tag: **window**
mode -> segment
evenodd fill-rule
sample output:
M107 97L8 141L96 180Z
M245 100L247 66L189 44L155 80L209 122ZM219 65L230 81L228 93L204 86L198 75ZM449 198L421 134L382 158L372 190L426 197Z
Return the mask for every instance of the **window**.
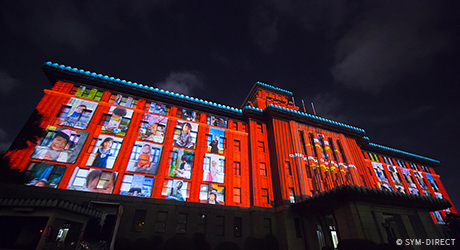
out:
M340 153L342 157L343 161L347 166L348 164L348 163L346 155L341 143L340 140L337 140L337 144L339 148Z
M154 229L155 233L165 233L166 225L167 218L168 212L158 212L156 221L155 228Z
M337 162L338 162L337 151L335 148L334 144L333 143L333 139L329 137L328 139L332 153L334 161Z
M135 174L136 175L125 175L122 184L120 191L120 195L125 195L141 197L150 197L154 181L154 177L148 177L143 175L139 175Z
M299 130L299 136L301 140L302 148L302 150L305 157L307 154L306 144L304 136L304 132Z
M179 213L177 219L176 234L184 234L186 233L187 221L187 214L183 213Z
M82 86L84 85L77 87L78 86L74 86L70 94L74 94L74 96L93 100L97 101L101 101L104 91L103 89L100 89L93 87Z
M36 186L56 188L61 180L66 168L65 166L57 166L52 164L46 163L32 163L26 175L27 185L32 186Z
M162 115L167 115L167 111L168 111L167 105L162 102L158 101L152 101L146 105L146 110L147 112Z
M241 150L241 144L239 140L235 140L234 143L234 148L235 152L240 152Z
M132 232L142 232L145 222L146 210L136 210L134 215L132 224L131 229Z
M417 165L411 162L407 163L409 164L410 168L414 170L418 170L417 166L415 166Z
M272 230L271 219L269 218L263 218L263 227L265 236L267 234L272 234Z
M290 203L295 203L295 193L294 188L289 188L289 197Z
M217 216L216 219L216 225L215 229L216 233L216 236L224 236L225 230L225 217L223 216Z
M234 237L242 237L242 218L240 217L234 217Z
M406 168L406 166L403 161L402 161L398 159L396 161L398 165L399 166L405 168Z
M233 130L238 130L237 127L238 124L236 124L238 123L234 121L232 126L233 128Z
M118 106L126 107L127 108L131 108L136 107L138 101L137 99L133 99L133 97L127 96L120 94L112 94L108 102L114 104Z
M289 161L286 161L285 164L286 174L291 176L292 175L292 171L291 166Z
M257 127L257 131L262 134L263 134L263 125L261 123L257 123L256 125Z
M237 203L241 203L241 188L239 188L235 187L234 190L234 202Z
M262 202L265 204L269 204L269 196L268 189L262 188Z
M265 151L264 142L259 141L258 143L258 147L259 153L264 153Z
M266 163L259 163L260 169L260 175L263 176L267 176L267 174Z
M420 166L422 170L423 171L429 173L430 172L428 167L424 166L425 165L420 165Z
M234 162L234 175L239 175L237 176L241 175L241 163L239 162Z
M213 114L208 114L207 119L207 124L214 126L220 127L223 128L227 128L228 124L228 118L220 116L212 115Z
M206 218L207 218L205 214L200 214L198 218L197 228L196 226L196 228L197 232L201 233L206 234Z
M311 133L309 133L310 147L311 145L312 152L314 152L315 157L318 158L318 154L315 146L314 135Z

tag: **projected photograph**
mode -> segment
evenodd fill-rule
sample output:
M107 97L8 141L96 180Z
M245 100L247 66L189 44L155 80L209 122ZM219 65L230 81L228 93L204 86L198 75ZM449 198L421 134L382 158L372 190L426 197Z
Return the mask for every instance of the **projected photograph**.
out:
M115 135L124 137L125 136L129 126L133 113L133 111L128 109L112 106L109 111L109 115L106 120L101 130L101 133L113 134Z
M385 173L383 166L383 164L375 162L372 162L373 167L376 175L378 179L380 182L384 182L388 183L388 180Z
M227 128L229 126L227 125L228 119L225 117L220 116L209 114L208 114L207 119L207 124L214 126L223 128Z
M166 117L150 114L146 113L143 120L140 124L139 139L141 140L145 140L152 141L156 143L163 143L165 130L166 130L167 122L168 118Z
M137 104L137 100L134 99L130 96L125 96L121 94L117 94L115 98L114 103L116 105L125 107L129 108L133 108L135 104L136 102Z
M426 176L428 180L429 183L435 192L439 192L439 188L436 182L431 174L426 174Z
M148 143L140 141L136 141L133 147L126 170L130 172L136 172L156 175L158 172L159 161L161 156L162 146L151 143Z
M409 193L415 195L420 195L420 193L418 189L414 188L409 188Z
M106 193L108 194L112 193L117 177L117 173L115 172L104 171L96 169L85 169L77 167L74 172L68 185L67 189L72 190L92 192L102 193Z
M67 104L62 110L58 120L57 125L66 126L81 129L86 129L90 121L93 114L96 109L98 104L96 102L92 102L85 100L75 98L71 98Z
M406 182L410 188L416 188L416 184L415 181L410 172L410 170L402 168L401 167L401 171Z
M187 108L182 108L181 117L181 119L189 121L196 122L198 114L196 110L191 109Z
M224 154L224 146L225 134L225 130L212 127L209 128L209 133L207 137L207 152L210 153L220 154Z
M65 166L57 166L53 164L47 163L32 163L25 177L26 185L31 186L44 187L57 188L61 179L65 172L66 168Z
M168 176L173 177L186 179L190 179L193 165L194 153L193 151L188 150L180 148L174 148L172 154L170 165L170 168Z
M138 175L134 174L136 175L125 175L123 181L120 192L121 195L124 195L140 197L147 197L147 198L151 196L152 189L154 181L154 177L147 177L142 175Z
M392 166L388 165L387 167L390 174L390 176L394 184L399 185L401 185L402 184L401 179L396 167L394 166Z
M435 192L435 194L436 198L443 199L444 198L442 194L443 193Z
M87 165L90 166L99 168L112 169L119 152L123 139L111 136L105 135L100 135L97 139L97 141L87 162Z
M162 195L166 195L166 199L170 200L185 201L186 201L189 196L188 183L184 181L180 180L165 180L162 192Z
M385 191L389 191L393 192L394 190L392 186L386 183L378 183L379 189Z
M424 179L421 172L418 172L414 171L414 174L417 181L419 185L422 189L428 189L428 188Z
M177 123L174 133L174 143L173 141L174 146L187 148L190 149L195 149L196 147L196 141L198 129L198 124L185 121L178 120Z
M441 215L438 211L435 211L433 212L435 219L436 217L436 221L440 224L445 224L445 223Z
M81 85L77 90L75 94L73 94L77 97L80 97L97 101L101 101L103 95L105 90L100 88L90 87L88 87Z
M199 198L201 203L213 204L218 205L225 205L225 188L224 186L220 186L216 184L202 184L200 190L200 194Z
M430 196L431 198L431 193L427 190L422 190L424 196Z
M395 187L396 191L402 193L406 193L406 192L403 186L399 185L395 185Z
M46 160L59 162L66 163L75 163L76 160L88 136L87 132L76 131L69 129L59 128L51 126L48 126L45 136L43 137L35 148L31 156L32 159Z
M223 156L212 154L206 154L204 159L203 166L203 181L210 182L220 183L224 183L225 171L225 157Z
M162 115L167 115L167 109L168 111L166 104L165 104L162 102L156 101L152 101L150 104L148 111L150 113L152 113Z

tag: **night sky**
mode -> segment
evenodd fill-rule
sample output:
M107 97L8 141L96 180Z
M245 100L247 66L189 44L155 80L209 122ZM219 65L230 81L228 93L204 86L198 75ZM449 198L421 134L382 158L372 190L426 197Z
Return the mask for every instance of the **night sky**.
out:
M307 104L307 112L313 113L309 103L313 102L319 116L365 129L371 142L440 160L442 165L436 170L455 204L460 205L459 179L460 171L457 159L460 155L459 141L460 101L459 95L460 63L460 1L358 1L306 0L214 1L133 0L129 1L7 1L0 9L0 150L6 150L43 96L43 90L52 87L41 70L43 63L49 61L172 91L239 108L254 83L260 81L293 92L297 106L302 106L301 99Z

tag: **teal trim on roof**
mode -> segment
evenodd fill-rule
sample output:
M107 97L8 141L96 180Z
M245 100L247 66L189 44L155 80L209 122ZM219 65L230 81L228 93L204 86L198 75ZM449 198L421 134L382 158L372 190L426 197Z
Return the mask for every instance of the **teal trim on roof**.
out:
M369 143L368 146L376 148L393 152L417 158L433 162L440 164L440 161L426 157L410 153L396 149L380 145L373 143Z
M265 87L281 92L288 94L292 96L293 94L292 92L276 87L273 86L259 81L258 81L255 83L261 86Z
M366 134L365 130L357 127L352 126L342 123L327 119L317 116L302 112L293 110L283 107L276 105L270 104L266 106L268 107L266 108L274 108L283 111L284 113L288 113L312 120L321 123L331 126L336 127L347 130L357 133L362 134Z
M172 92L166 90L160 89L145 85L134 82L123 80L118 78L110 77L106 75L98 74L93 72L87 71L81 69L73 68L72 67L50 62L46 62L45 65L58 69L80 74L97 79L103 80L109 83L123 84L127 86L136 88L140 90L161 94L175 98L193 102L203 105L211 106L217 108L232 112L241 114L242 110L240 109L200 99L185 95Z

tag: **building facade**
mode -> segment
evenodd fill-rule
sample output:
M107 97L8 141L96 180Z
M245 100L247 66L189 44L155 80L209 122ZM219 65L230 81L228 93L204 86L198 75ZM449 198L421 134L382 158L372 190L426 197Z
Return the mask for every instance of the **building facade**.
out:
M179 235L191 238L196 233L202 233L213 247L224 241L236 242L242 249L248 237L262 238L267 235L275 236L281 249L320 249L325 246L336 247L338 242L347 239L366 239L378 243L388 243L400 238L449 238L443 226L445 213L456 212L440 179L433 169L441 164L436 160L371 143L365 130L300 111L293 101L293 93L259 82L255 83L240 109L86 71L47 62L43 69L53 87L46 91L36 110L6 155L11 167L25 174L25 185L2 184L0 217L5 225L16 224L15 229L5 233L9 239L2 247L23 247L20 239L30 234L29 222L39 220L36 230L42 230L29 240L27 247L34 249L52 248L73 249L85 239L96 221L104 226L97 235L107 241L107 249L117 241L132 241L160 236L166 240ZM36 140L24 142L25 133L39 130L43 132Z

